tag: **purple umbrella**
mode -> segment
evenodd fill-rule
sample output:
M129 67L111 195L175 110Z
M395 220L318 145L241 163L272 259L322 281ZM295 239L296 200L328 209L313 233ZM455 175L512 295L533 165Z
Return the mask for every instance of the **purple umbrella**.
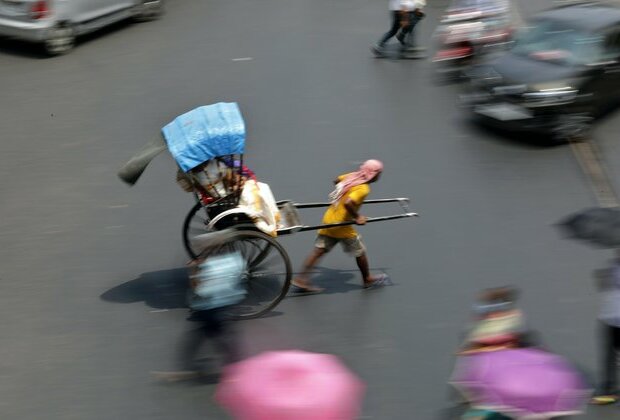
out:
M473 407L490 410L520 418L547 418L582 413L591 391L581 375L570 363L560 356L536 349L509 349L477 353L459 357L450 383L458 389Z

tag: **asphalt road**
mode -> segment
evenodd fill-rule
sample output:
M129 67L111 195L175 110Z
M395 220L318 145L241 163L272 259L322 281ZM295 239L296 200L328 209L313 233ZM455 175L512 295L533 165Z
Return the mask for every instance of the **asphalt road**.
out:
M370 156L385 161L385 175L373 188L372 197L408 196L422 217L362 227L374 271L388 272L396 286L370 292L362 291L354 261L337 250L323 261L317 282L329 289L323 295L286 299L271 316L241 324L247 354L280 347L337 354L369 384L363 419L435 419L447 405L447 382L459 336L468 319L471 300L480 288L514 283L523 289L522 304L531 323L542 332L545 343L595 374L597 364L596 297L590 274L610 255L562 239L551 225L565 214L596 203L568 147L543 148L525 141L507 140L469 125L456 102L457 86L434 86L430 62L376 60L367 49L389 25L385 0L169 1L168 14L158 22L118 25L86 39L70 55L43 60L30 45L0 40L1 114L0 181L0 419L226 419L212 401L213 386L165 386L154 381L148 372L173 368L176 343L186 326L180 286L184 278L180 226L193 201L174 184L174 165L169 155L158 158L133 189L116 179L116 169L174 117L196 106L221 101L238 101L248 127L247 162L272 188L277 199L318 202L327 196L334 176L351 169ZM607 156L611 174L619 176L620 149L615 139L620 121L612 114L594 132ZM297 267L312 247L312 232L281 239ZM428 43L444 3L431 1L419 30L422 43ZM617 418L617 409L592 410L587 419ZM544 6L530 0L520 4L526 15ZM390 214L399 208L366 208L368 215ZM308 212L306 222L318 222L320 214Z

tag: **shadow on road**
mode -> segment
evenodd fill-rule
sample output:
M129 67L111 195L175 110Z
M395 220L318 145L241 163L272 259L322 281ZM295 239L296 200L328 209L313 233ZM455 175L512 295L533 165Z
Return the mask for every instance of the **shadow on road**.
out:
M189 285L189 281L186 268L178 268L176 269L156 271L142 274L139 278L121 284L103 293L100 297L103 300L118 303L128 303L143 302L150 307L157 309L168 309L187 308L186 297Z
M28 58L38 59L42 59L46 58L42 48L39 45L35 44L7 38L0 38L0 54L3 54Z
M475 136L478 138L487 139L500 142L525 149L539 149L539 150L552 148L561 145L553 142L550 136L536 133L529 133L513 132L481 124L472 119L467 119L465 122L468 128L475 134L480 132L481 136Z
M183 309L188 308L187 299L187 295L189 287L189 280L186 268L179 268L175 269L158 271L141 274L139 278L123 283L101 294L100 298L105 301L117 303L130 303L143 302L148 306L155 309ZM271 311L261 316L261 318L269 318L278 316L284 313L277 311ZM191 317L187 319L192 321Z
M189 286L189 280L187 270L185 267L144 273L137 278L114 287L101 294L100 298L105 301L117 303L130 303L143 302L148 306L155 309L177 309L188 308L186 299ZM325 289L321 294L338 294L362 290L361 277L358 270L337 270L321 267L317 267L313 272L311 279L314 284ZM260 318L268 318L283 314L277 311L271 311ZM384 268L375 268L372 273L385 272ZM293 294L288 297L300 296ZM352 282L355 277L356 281Z
M310 279L314 285L325 290L320 293L321 295L330 294L338 294L362 290L362 280L359 270L336 270L323 267L315 267L310 276ZM385 268L373 268L370 274L386 273ZM289 297L305 296L303 294L295 293L289 293ZM353 278L357 281L350 282ZM299 273L294 273L293 276L294 277Z
M41 59L47 59L54 58L49 56L44 52L44 48L38 44L10 38L0 38L0 54L4 54L28 58ZM81 44L85 44L116 32L126 30L134 24L131 19L127 19L102 28L91 33L77 37L76 47L79 48Z
M485 134L480 138L487 138L491 137L491 141L500 141L518 147L532 149L547 149L564 146L568 143L560 141L554 139L551 134L511 131L485 125L478 123L475 118L464 120L469 129L476 133ZM618 112L619 105L614 105L601 110L594 119L592 129L596 131L596 127L604 122Z

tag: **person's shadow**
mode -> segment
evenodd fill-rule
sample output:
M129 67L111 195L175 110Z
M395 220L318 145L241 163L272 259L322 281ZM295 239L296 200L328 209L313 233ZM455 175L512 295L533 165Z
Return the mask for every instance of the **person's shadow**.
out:
M183 309L188 308L187 298L189 289L189 280L187 268L183 267L174 269L143 273L137 278L121 284L110 289L101 294L100 298L105 301L117 303L132 303L143 302L148 306L154 309ZM338 294L362 289L359 270L336 270L317 266L312 272L311 279L314 284L325 289L321 294ZM280 315L281 312L272 311L262 316L262 318ZM386 272L381 268L375 268L372 272ZM298 296L289 292L288 297ZM351 281L355 277L358 281Z
M189 278L187 268L177 268L173 269L144 273L137 278L114 287L101 294L100 298L105 301L117 303L132 303L143 302L148 306L154 309L166 310L179 309L189 309L188 301L189 285ZM282 315L282 312L272 310L260 316L260 318L268 318ZM188 318L189 322L194 320L191 315Z
M356 269L344 270L338 270L322 267L315 267L309 277L310 281L316 286L325 289L319 294L339 294L362 289L362 284L360 272ZM303 296L303 294L295 293L294 286L292 286L287 297ZM374 274L377 272L386 273L385 268L373 268L371 273ZM298 274L294 272L293 278ZM354 279L357 281L352 281Z
M102 300L117 303L134 303L143 301L148 306L155 309L172 309L187 308L187 295L189 287L189 280L186 267L145 273L136 279L121 284L106 291L100 296Z

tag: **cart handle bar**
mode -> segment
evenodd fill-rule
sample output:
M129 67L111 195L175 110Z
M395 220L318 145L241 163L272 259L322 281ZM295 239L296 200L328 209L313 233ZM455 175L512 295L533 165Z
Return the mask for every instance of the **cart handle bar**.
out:
M367 200L363 201L363 204L390 203L389 202L409 203L409 198L389 198L387 199L379 199ZM302 203L297 203L291 202L292 205L297 208L313 208L328 207L333 203L329 202ZM284 204L290 202L290 200L283 200L275 203L279 206Z
M330 224L325 224L309 226L294 226L278 231L279 235L286 234L296 232L306 231L345 226L356 224L355 221L349 221L345 222ZM376 217L367 218L366 223L370 223L397 219L411 217L416 217L420 216L416 213L411 212L409 213L400 214L388 216Z

